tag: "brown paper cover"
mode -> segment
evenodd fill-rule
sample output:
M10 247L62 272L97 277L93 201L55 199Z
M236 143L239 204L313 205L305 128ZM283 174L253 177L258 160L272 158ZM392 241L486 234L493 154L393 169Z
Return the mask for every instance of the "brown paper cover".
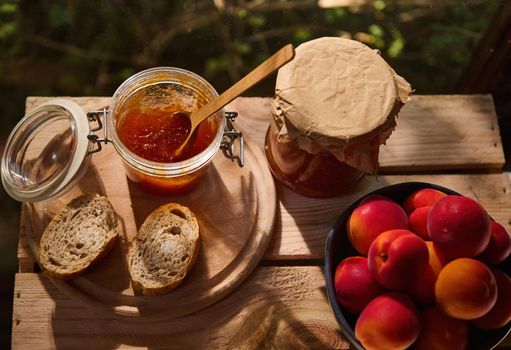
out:
M395 118L401 106L410 100L411 88L405 79L397 75L376 51L357 41L340 38L325 37L307 42L297 47L295 58L278 72L275 94L272 107L273 121L278 131L278 141L283 142L296 142L301 149L313 154L325 149L332 153L337 159L368 173L376 173L378 166L378 154L380 145L385 143L396 125Z

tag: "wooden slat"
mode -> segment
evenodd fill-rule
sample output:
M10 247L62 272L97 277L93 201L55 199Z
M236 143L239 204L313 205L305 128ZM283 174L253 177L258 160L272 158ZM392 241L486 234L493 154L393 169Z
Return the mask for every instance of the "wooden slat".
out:
M34 268L35 260L29 246L29 244L25 233L27 229L28 219L25 211L21 209L19 223L19 228L18 251L17 255L18 261L18 272L22 273L29 272L34 272Z
M443 96L415 96L411 103L406 105L400 114L396 130L391 136L387 144L381 148L380 160L381 168L381 173L387 173L468 169L488 169L500 171L505 162L501 138L492 97L488 95L447 95Z
M325 295L322 268L318 266L260 267L232 294L210 307L190 316L172 321L146 322L125 321L84 309L79 302L67 299L54 285L37 274L21 273L16 276L13 319L13 348L83 348L84 344L94 348L269 348L349 348L341 335ZM402 111L397 129L381 153L382 171L406 171L472 168L497 170L503 165L503 156L491 98L487 96L416 96L413 102ZM420 175L367 177L347 195L333 199L313 199L299 196L277 184L280 207L275 234L265 258L271 262L278 260L295 263L322 259L327 231L340 212L363 194L385 185L406 181L425 181L445 186L478 200L494 218L511 231L511 190L508 177L503 174L483 175ZM265 132L268 124L271 98L239 98L229 106L240 113L239 124L251 141L263 148ZM89 111L109 104L109 98L72 98ZM47 100L42 98L28 98L27 110ZM31 257L21 242L18 254L28 262ZM437 144L444 145L435 150L429 149ZM419 122L424 118L431 118L426 122ZM408 152L397 151L408 147Z
M78 302L70 300L39 274L25 273L16 275L13 320L12 349L68 349L99 348L103 349L154 348L185 349L215 348L224 349L257 349L264 348L287 349L348 349L348 344L341 334L325 294L323 273L321 267L261 267L237 290L221 301L206 309L187 317L171 321L143 322L121 320L84 309Z
M472 169L501 170L505 161L495 109L491 95L417 95L402 109L397 120L397 126L386 144L380 148L380 173L414 173L423 171L434 172L449 170ZM255 139L259 145L264 145L264 137L271 114L271 98L239 98L229 106L240 113L239 123L247 133Z
M398 120L398 125L385 146L382 146L380 156L380 173L386 173L470 169L481 169L500 170L505 162L497 119L491 95L416 95L401 111ZM271 113L271 98L237 98L226 109L238 111L241 117L238 122L246 134L263 148L265 134ZM84 110L89 111L109 104L110 99L105 97L76 97L71 99L83 106ZM45 97L28 97L27 102L27 111L51 98Z
M458 175L450 174L448 175L389 175L377 177L367 176L349 193L343 196L329 199L317 199L300 196L277 184L277 193L279 201L275 231L264 258L265 262L279 260L290 260L295 261L299 259L314 260L318 261L323 259L326 236L335 219L352 203L364 194L390 184L409 181L418 181L432 183L446 187L475 199L479 201L493 218L504 226L511 233L511 190L509 178L503 174ZM23 257L31 256L30 251L21 250L17 253ZM20 236L20 240L25 238Z
M397 175L393 176L389 175L377 177L368 176L347 195L329 199L314 199L297 195L281 186L277 186L277 191L280 202L280 213L278 217L276 231L265 256L265 260L296 259L323 259L326 236L335 219L352 203L366 193L390 184L411 181L429 182L446 187L479 201L493 218L504 226L511 233L511 190L509 178L503 174L487 174L485 175L411 175L405 176Z
M60 97L35 97L28 97L26 101L25 110L28 112L32 110L41 104L49 101L56 98L63 99L68 99L73 101L77 103L87 112L93 111L108 106L111 101L111 97L99 97L95 96L89 97L72 97L68 96Z
M86 348L103 349L163 348L173 349L208 348L231 349L298 349L348 349L349 345L341 334L325 295L323 274L320 267L260 267L240 288L218 303L193 315L172 321L142 322L115 319L110 316L85 309L81 304L66 297L54 285L39 274L27 273L16 274L13 318L12 349L81 349ZM509 337L497 349L511 349L511 338Z

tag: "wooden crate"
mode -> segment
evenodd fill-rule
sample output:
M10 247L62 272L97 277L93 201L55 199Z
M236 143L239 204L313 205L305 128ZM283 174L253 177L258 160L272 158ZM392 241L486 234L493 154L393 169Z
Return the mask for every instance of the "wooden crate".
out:
M21 270L16 276L14 301L12 345L14 349L89 348L174 348L178 349L201 348L271 348L348 349L349 345L341 333L326 296L323 268L324 247L326 235L335 218L356 199L365 193L386 185L406 181L425 181L448 187L477 200L488 210L489 214L511 231L511 190L509 177L502 172L504 157L497 120L491 95L441 95L437 96L416 96L400 113L397 128L380 153L381 176L368 176L347 195L331 199L315 199L299 196L276 183L277 193L279 201L274 236L261 263L239 288L215 304L188 316L169 321L140 322L122 319L86 308L81 302L69 298L51 283L33 270L34 260L24 236L20 235L18 255ZM240 113L236 124L243 130L248 141L262 149L270 115L271 98L238 98L226 108ZM72 98L88 111L107 105L110 98L95 97L91 98ZM31 96L27 101L27 111L48 99ZM21 212L21 233L26 219Z

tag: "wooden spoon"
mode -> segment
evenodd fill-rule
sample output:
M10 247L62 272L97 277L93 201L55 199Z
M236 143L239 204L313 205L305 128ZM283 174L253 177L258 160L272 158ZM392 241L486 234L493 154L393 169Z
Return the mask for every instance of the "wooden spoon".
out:
M199 124L211 115L219 110L247 90L258 83L263 80L294 57L294 49L291 43L282 48L223 93L217 97L212 99L208 103L198 110L192 112L189 116L191 124L190 130L187 137L179 148L174 153L175 158L178 158L188 146L186 145L191 144L190 139Z

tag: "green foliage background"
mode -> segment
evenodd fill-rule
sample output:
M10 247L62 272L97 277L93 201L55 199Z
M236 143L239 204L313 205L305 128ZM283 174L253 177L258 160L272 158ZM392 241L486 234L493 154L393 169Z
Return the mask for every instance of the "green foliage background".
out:
M191 70L205 77L220 91L249 71L285 43L291 42L296 45L320 36L342 36L359 40L379 50L397 72L409 80L418 93L446 93L455 91L455 84L471 56L473 50L499 4L497 0L448 1L400 0L351 1L361 5L349 7L321 8L318 2L307 0L285 1L242 1L212 0L144 1L0 0L0 84L23 88L28 94L47 95L110 95L122 81L137 71L154 66L177 66ZM252 93L269 97L273 93L271 84L267 84Z

